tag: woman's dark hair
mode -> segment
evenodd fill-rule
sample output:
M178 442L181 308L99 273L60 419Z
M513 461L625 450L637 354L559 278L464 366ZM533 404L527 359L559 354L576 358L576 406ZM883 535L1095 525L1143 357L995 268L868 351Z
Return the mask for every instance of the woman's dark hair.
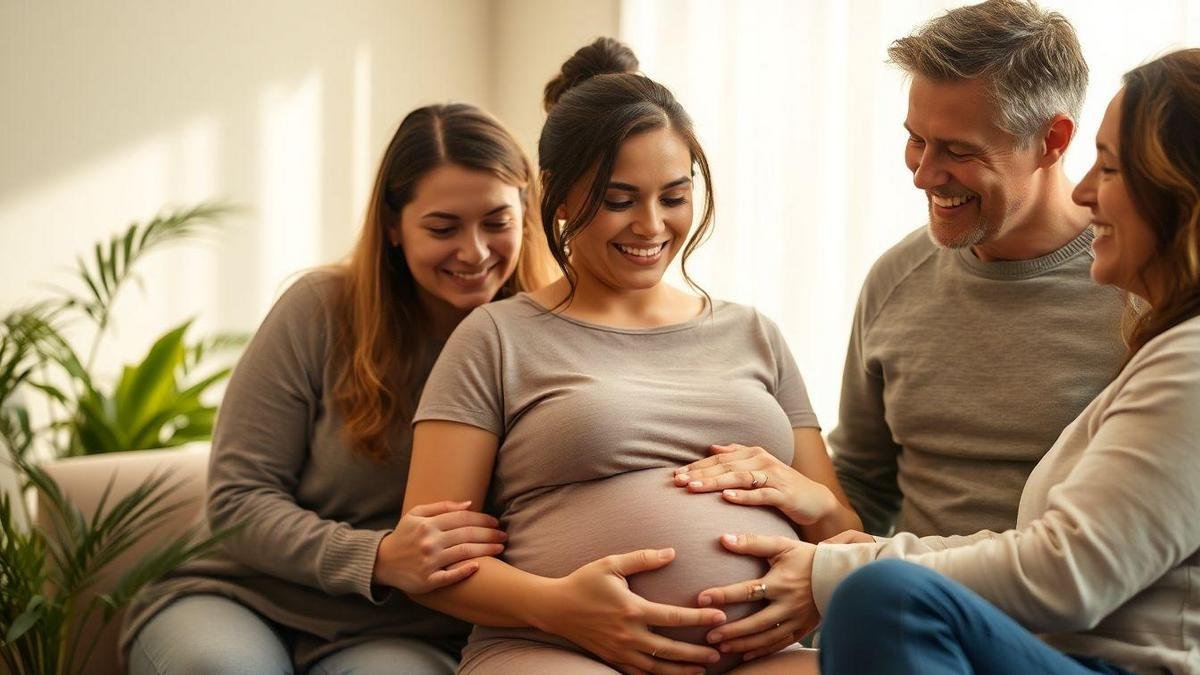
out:
M681 266L688 284L703 293L687 274L686 264L692 252L702 243L711 229L714 208L709 165L687 113L666 87L637 72L639 62L630 48L615 39L603 37L578 50L562 65L561 72L546 85L544 105L548 115L540 137L538 151L542 190L541 218L550 250L572 288L564 304L573 297L577 278L567 256L567 246L592 220L600 208L621 145L628 137L664 128L677 132L689 149L692 161L703 179L706 200L699 224L684 246ZM560 225L555 217L574 185L590 176L591 183L582 208Z
M402 210L412 199L420 180L435 168L449 164L490 173L519 190L523 208L522 246L515 272L500 291L501 298L521 290L535 290L552 279L553 267L549 262L537 213L537 192L532 165L512 135L494 117L468 104L447 104L417 108L404 118L385 152L379 168L360 237L348 261L336 268L343 281L339 309L343 314L336 345L345 364L336 381L333 396L345 422L346 438L355 452L381 461L389 456L388 433L398 421L411 419L420 393L438 351L402 250L389 244L387 230L398 223Z
M1119 165L1136 210L1155 232L1156 250L1153 262L1161 297L1155 297L1153 306L1133 317L1125 333L1130 356L1156 336L1186 320L1200 315L1200 49L1179 50L1136 68L1125 75L1119 134Z

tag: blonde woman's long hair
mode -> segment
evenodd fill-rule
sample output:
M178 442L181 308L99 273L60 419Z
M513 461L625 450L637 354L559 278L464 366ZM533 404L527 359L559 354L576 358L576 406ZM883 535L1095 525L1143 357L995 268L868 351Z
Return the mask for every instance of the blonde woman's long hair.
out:
M397 222L404 206L412 200L418 181L436 167L447 164L486 171L519 189L523 208L522 245L515 273L503 286L497 298L539 288L552 280L553 267L539 220L539 199L532 164L511 134L497 120L476 107L464 103L421 107L404 118L385 152L374 185L361 234L347 262L338 267L344 279L339 306L343 316L336 342L338 355L344 364L336 380L333 398L343 419L347 441L355 453L382 461L390 456L389 438L396 426L409 423L439 348L418 298L417 287L400 248L390 246L386 230Z

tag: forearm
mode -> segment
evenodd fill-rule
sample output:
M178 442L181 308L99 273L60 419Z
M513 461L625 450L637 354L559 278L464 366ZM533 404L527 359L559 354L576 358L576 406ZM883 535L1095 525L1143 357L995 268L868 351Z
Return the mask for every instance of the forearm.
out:
M387 532L354 528L346 524L324 519L317 514L298 505L287 496L266 489L252 490L215 489L210 497L207 507L209 523L214 532L233 527L235 532L223 542L224 549L240 562L262 572L335 595L354 593L372 599L371 576L378 543Z
M803 539L810 542L817 543L847 530L862 530L862 522L855 511L829 491L830 508L827 515L810 524L800 526L800 534Z
M415 601L430 608L474 624L495 627L533 627L551 632L546 610L559 595L558 580L527 573L495 558L475 558L480 569L464 581L424 594L410 596Z

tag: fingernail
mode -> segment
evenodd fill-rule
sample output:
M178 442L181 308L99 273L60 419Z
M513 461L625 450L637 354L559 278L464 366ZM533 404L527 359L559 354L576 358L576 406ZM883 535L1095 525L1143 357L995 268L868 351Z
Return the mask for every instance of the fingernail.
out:
M688 487L694 488L698 488L702 486L702 481L697 480L695 481L691 481L688 483Z
M722 534L722 539L725 543L730 544L737 544L737 536L732 534Z
M713 603L710 597L705 595L699 597L698 603L700 607L707 607Z
M727 619L726 615L722 612L718 612L714 617L711 623L716 624L723 624Z
M719 647L719 650L723 653L728 653L733 650L731 646L727 644L724 644Z
M660 559L665 560L672 558L674 554L674 550L671 548L666 548L658 551Z
M728 498L737 498L737 492L731 489L723 490L723 495Z
M720 642L722 635L718 632L713 632L708 635L707 640L708 642L713 643Z
M708 657L708 662L710 663L714 663L720 660L720 658L721 658L719 654L710 654Z

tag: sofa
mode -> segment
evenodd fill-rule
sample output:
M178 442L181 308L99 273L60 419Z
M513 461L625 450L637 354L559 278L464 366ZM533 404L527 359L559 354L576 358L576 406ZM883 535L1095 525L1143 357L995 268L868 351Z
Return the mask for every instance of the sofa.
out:
M173 449L113 453L56 460L41 466L59 484L64 494L88 517L94 512L105 489L111 478L113 486L109 504L126 494L148 477L158 472L169 471L178 485L170 499L185 502L183 506L148 536L141 540L114 562L98 580L94 590L101 593L110 590L117 578L131 563L169 535L184 531L202 518L209 452L209 444L205 442L192 444ZM87 672L99 675L119 673L117 647L117 640L121 619L119 615L102 633ZM39 501L37 520L43 526L50 526L46 509ZM97 621L85 627L84 645L97 630Z

